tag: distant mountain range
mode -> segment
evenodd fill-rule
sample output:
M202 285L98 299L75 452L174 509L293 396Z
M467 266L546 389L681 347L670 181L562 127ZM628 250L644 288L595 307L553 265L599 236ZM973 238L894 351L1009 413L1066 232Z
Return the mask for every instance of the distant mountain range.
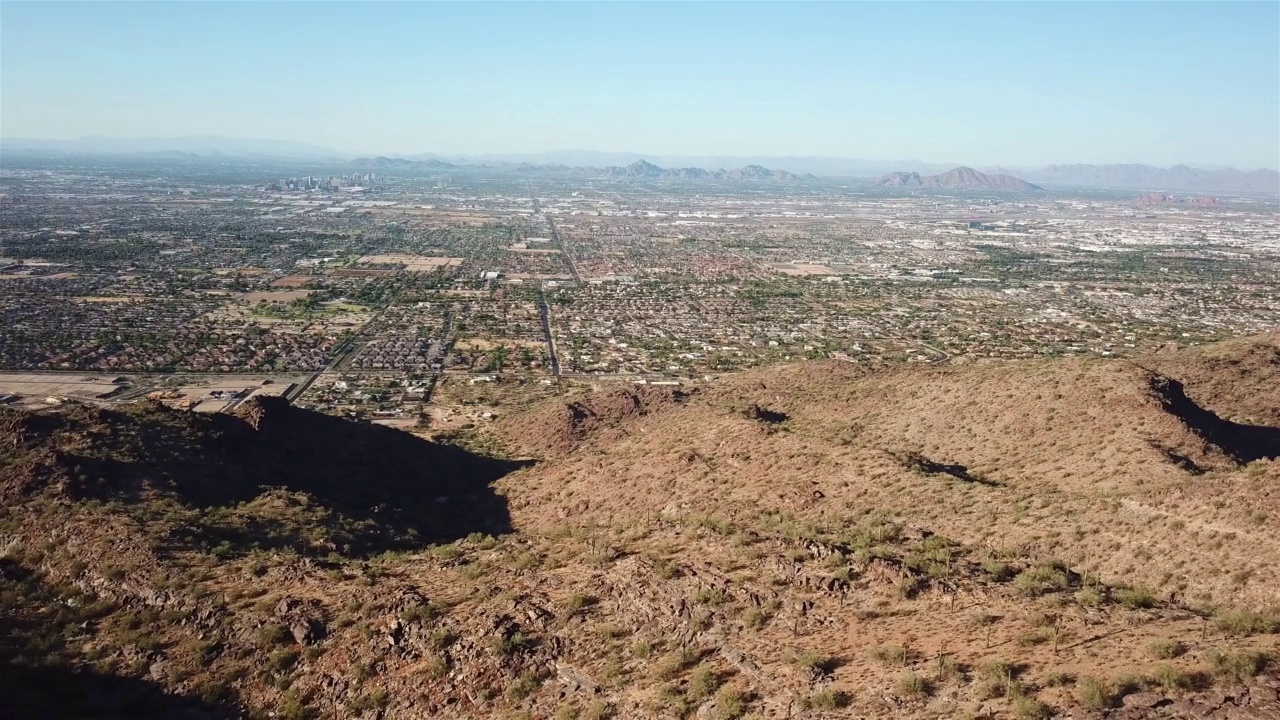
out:
M379 156L374 158L358 158L351 161L351 165L364 169L397 169L420 170L453 170L460 169L459 165L435 159L417 160Z
M1183 204L1201 206L1210 206L1220 204L1216 198L1208 196L1200 196L1191 198L1169 195L1165 193L1147 193L1138 198L1138 203L1146 205L1161 204Z
M71 154L127 154L265 157L309 159L341 158L344 154L329 148L291 140L229 138L218 136L191 136L171 138L117 138L101 136L90 136L77 139L58 140L23 138L0 138L0 147L7 151L21 150Z
M698 167L669 168L665 169L642 159L624 167L611 166L604 169L605 174L612 177L664 179L687 179L700 180L707 179L752 181L757 180L791 181L811 179L817 179L812 174L800 175L783 170L774 170L754 164L733 170L708 170Z
M377 167L440 171L470 166L483 166L515 170L576 173L585 168L631 168L641 162L669 178L692 179L719 177L733 178L734 173L758 180L756 168L772 168L773 179L788 179L783 173L798 175L873 177L892 171L917 172L922 178L945 174L954 166L913 160L892 161L806 156L669 156L575 150L553 152L462 155L423 153L359 159L355 162ZM195 136L171 138L117 138L94 136L71 140L0 138L0 150L9 155L126 155L192 161L236 158L347 162L354 154L299 141ZM1019 178L1041 185L1129 188L1148 191L1262 192L1280 194L1280 173L1269 169L1245 171L1220 167L1207 169L1178 165L1168 168L1137 164L1084 165L1075 164L1040 167L1017 167L979 166L975 172ZM639 168L641 174L618 177L653 177L651 169ZM703 169L737 167L736 172Z
M980 189L1004 191L1039 191L1044 188L1005 174L986 174L968 167L961 166L937 175L922 176L915 172L897 172L882 176L876 181L879 186L909 188L968 189Z
M1165 169L1143 164L1124 164L1102 165L1075 164L1071 165L1054 165L1028 172L1027 176L1038 182L1060 185L1180 190L1206 190L1248 192L1280 192L1280 172L1262 169L1247 172L1233 169L1206 170L1180 165Z
M800 175L783 170L774 170L758 165L750 165L734 170L708 170L698 167L663 168L642 159L625 166L611 166L602 168L582 167L570 167L563 165L541 165L529 163L508 164L504 167L519 170L561 172L581 175L639 179L735 180L746 181L795 181L817 179L812 174ZM356 158L350 164L363 169L432 171L455 170L473 166L460 165L433 158L422 160L399 158L376 157L372 158Z

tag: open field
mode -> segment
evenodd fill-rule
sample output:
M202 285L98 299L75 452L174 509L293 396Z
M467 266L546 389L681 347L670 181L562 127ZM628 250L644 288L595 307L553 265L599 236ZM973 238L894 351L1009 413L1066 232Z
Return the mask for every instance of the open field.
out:
M430 272L438 268L456 267L463 262L463 258L437 257L430 257L402 254L383 254L381 255L367 255L359 258L358 263L364 265L402 265L406 272Z

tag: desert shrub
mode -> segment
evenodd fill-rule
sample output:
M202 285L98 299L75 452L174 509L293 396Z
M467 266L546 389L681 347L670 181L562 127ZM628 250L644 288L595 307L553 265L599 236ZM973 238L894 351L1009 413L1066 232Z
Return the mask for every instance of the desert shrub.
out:
M1026 696L1015 699L1011 704L1011 708L1012 714L1016 717L1028 720L1040 720L1046 718L1051 717L1053 711L1048 706L1032 697Z
M932 689L930 681L914 672L909 671L900 676L896 684L896 688L900 694L909 697L924 697L932 693Z
M1027 595L1035 596L1065 589L1069 586L1069 580L1065 569L1058 565L1051 564L1038 566L1024 570L1014 578L1014 586Z
M1155 670L1151 680L1166 690L1171 691L1191 688L1195 685L1193 676L1185 671L1170 665L1160 665Z
M800 705L806 709L812 708L830 710L847 707L852 700L847 693L838 690L824 689L801 698Z
M1223 631L1230 635L1240 637L1252 635L1280 632L1280 614L1273 612L1257 612L1245 609L1222 610L1214 616L1215 624Z
M507 689L507 694L512 698L516 700L521 700L527 697L537 690L541 683L537 673L532 670L527 669L518 676Z
M659 558L654 560L653 567L656 574L663 579L673 579L680 576L681 572L679 566L667 558Z
M1015 638L1015 643L1021 647L1030 647L1047 642L1051 636L1051 631L1043 629L1018 634Z
M1026 618L1029 626L1036 628L1043 628L1055 626L1057 620L1056 616L1041 612L1034 612Z
M1180 656L1186 652L1186 646L1181 642L1175 639L1167 638L1152 640L1147 646L1148 652L1153 658L1160 659L1172 659Z
M1103 594L1099 589L1091 587L1087 587L1078 591L1074 596L1075 601L1080 605L1084 607L1097 607L1103 604L1104 598Z
M479 548L477 549L486 550L495 548L499 543L498 539L490 535L477 532L473 532L467 536L466 540Z
M979 681L976 691L980 697L985 698L1001 697L1012 698L1021 697L1023 693L1021 685L1017 678L1019 667L1009 662L1001 660L995 660L982 666L979 671Z
M700 588L696 593L694 598L697 603L709 605L720 605L728 601L728 596L724 589L718 588Z
M987 558L981 562L982 569L991 576L994 580L1002 582L1011 578L1014 574L1014 568L1007 563L996 558Z
M431 548L430 553L436 558L440 560L447 561L454 560L462 556L462 549L453 544L441 544Z
M906 665L908 661L909 650L906 646L892 645L884 645L871 648L868 652L869 657L876 662L886 665Z
M576 615L598 603L598 599L590 595L580 594L574 594L567 599L566 604L566 609L570 616Z
M695 667L690 676L686 694L688 699L695 702L700 701L710 696L719 687L719 678L713 667L705 662Z
M387 691L382 688L377 688L370 692L360 695L346 706L349 714L358 715L371 711L383 709L389 704L389 697Z
M1152 592L1148 589L1142 586L1135 586L1115 589L1114 594L1117 600L1127 607L1136 609L1153 607L1156 601Z
M793 665L804 670L816 673L827 674L834 670L838 663L835 658L809 650L803 650L793 654L790 659Z
M910 575L908 575L901 578L897 588L899 597L906 599L913 599L924 587L926 582L923 578Z
M457 638L450 630L440 629L433 632L428 639L428 644L430 648L437 651L441 651L453 644Z
M1247 650L1228 653L1216 652L1208 654L1207 659L1211 672L1218 678L1239 682L1244 682L1258 674L1270 663L1271 657L1265 652Z
M292 635L284 625L274 622L270 622L260 628L258 632L258 640L260 644L265 646L280 645L284 644L292 640Z
M490 646L497 653L504 656L509 656L514 654L533 645L535 640L526 636L520 631L516 631L509 636L499 635L493 636L490 640Z
M636 640L631 649L632 655L637 658L648 658L652 653L653 648L651 642L644 638Z
M1059 671L1051 671L1044 676L1043 683L1045 687L1061 687L1069 684L1074 680L1070 674Z
M295 665L299 658L299 653L296 649L290 648L279 648L271 653L268 657L267 665L273 672L280 673L287 671Z
M725 686L716 694L715 703L716 710L714 716L715 720L736 720L746 714L747 696L742 690L732 686Z
M439 609L430 603L416 603L402 610L399 617L402 623L406 625L410 625L416 623L427 623L432 621L439 617L441 613Z
M655 676L661 680L669 680L679 675L697 659L697 654L690 649L682 647L667 654L655 665L654 670Z
M526 551L517 556L513 561L513 567L518 570L529 570L537 567L541 564L541 560L536 553Z
M429 677L436 678L444 677L449 671L450 667L448 658L442 655L438 655L427 658L426 665L426 672Z
M609 703L602 701L595 701L592 705L588 707L583 716L583 720L610 720L617 716L617 710L615 706Z
M1086 676L1078 679L1075 686L1075 694L1080 703L1088 708L1101 709L1111 707L1114 701L1114 690L1107 681L1091 676Z
M763 627L769 622L770 615L758 608L751 608L744 614L743 619L744 623L749 627L758 629Z
M295 690L291 689L283 694L276 716L282 720L309 720L317 716L314 709L308 706L306 699Z

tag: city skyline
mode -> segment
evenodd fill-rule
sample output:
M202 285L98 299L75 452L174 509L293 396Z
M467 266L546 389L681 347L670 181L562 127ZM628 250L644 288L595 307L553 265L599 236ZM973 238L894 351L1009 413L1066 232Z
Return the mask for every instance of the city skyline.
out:
M1017 166L1109 162L1275 169L1280 152L1280 7L1274 3L1028 4L668 5L169 5L98 3L88 5L5 3L1 27L0 138L152 137L284 137L346 153L471 156L562 151L572 148L663 156L807 156Z

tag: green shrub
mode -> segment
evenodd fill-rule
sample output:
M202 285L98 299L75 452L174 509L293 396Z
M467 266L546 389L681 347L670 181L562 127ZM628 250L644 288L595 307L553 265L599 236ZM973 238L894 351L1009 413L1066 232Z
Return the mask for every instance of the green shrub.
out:
M1026 696L1015 699L1011 704L1011 709L1014 716L1028 720L1039 720L1051 717L1053 711L1048 706L1032 697Z
M527 697L537 690L541 683L537 673L526 668L508 688L507 692L510 697L516 700L521 700Z
M1257 675L1270 663L1271 657L1265 652L1248 650L1229 653L1215 652L1208 655L1207 659L1212 673L1219 678L1240 682L1244 682Z
M817 673L826 674L834 670L837 662L835 658L808 650L803 650L796 653L791 656L791 663L802 669Z
M282 624L274 622L270 622L260 628L258 632L258 643L265 646L282 645L293 640L291 633Z
M573 594L566 602L566 608L570 616L576 615L598 603L598 599L590 595L578 594Z
M1070 585L1066 569L1058 565L1051 564L1029 568L1021 572L1014 579L1014 586L1027 595L1036 596L1065 589Z
M716 709L714 716L715 720L736 720L745 714L747 703L747 695L738 688L731 686L725 686L716 694L715 705Z
M1186 652L1186 646L1181 642L1175 639L1167 638L1152 640L1147 647L1149 653L1153 658L1160 659L1172 659L1180 656Z
M698 702L710 696L719 686L719 678L713 667L706 663L702 663L692 670L687 688L686 696L690 701Z
M825 689L813 693L802 698L800 703L803 708L807 709L812 708L830 710L847 707L852 700L847 693L837 690Z
M400 614L400 619L403 624L408 625L416 623L427 623L432 621L439 617L441 613L439 609L430 603L416 603L403 610Z
M896 686L899 693L904 696L909 697L925 697L932 693L932 689L930 681L914 672L908 671L899 677Z
M656 677L660 680L669 680L679 675L697 659L697 654L686 648L681 648L667 654L655 665L654 670Z
M869 657L873 660L884 665L906 665L908 661L909 650L906 646L890 645L882 645L870 649L868 652Z
M1257 612L1245 609L1223 610L1215 616L1215 624L1222 630L1230 635L1240 637L1252 635L1280 632L1280 615L1274 612Z
M1099 607L1104 601L1104 597L1101 591L1096 588L1090 587L1086 587L1077 592L1074 597L1076 602L1083 607Z
M290 648L279 648L271 653L268 658L268 666L273 672L280 673L287 671L295 665L299 658L299 653L296 649Z
M1157 667L1153 674L1152 678L1156 684L1168 691L1191 689L1194 685L1194 679L1189 673L1170 665L1162 665Z
M1078 679L1075 687L1077 699L1087 708L1100 709L1111 707L1114 702L1114 692L1109 683L1104 680L1090 676L1086 676Z
M1118 601L1127 607L1135 609L1150 608L1156 604L1155 598L1152 592L1148 589L1142 586L1117 588L1113 593Z

